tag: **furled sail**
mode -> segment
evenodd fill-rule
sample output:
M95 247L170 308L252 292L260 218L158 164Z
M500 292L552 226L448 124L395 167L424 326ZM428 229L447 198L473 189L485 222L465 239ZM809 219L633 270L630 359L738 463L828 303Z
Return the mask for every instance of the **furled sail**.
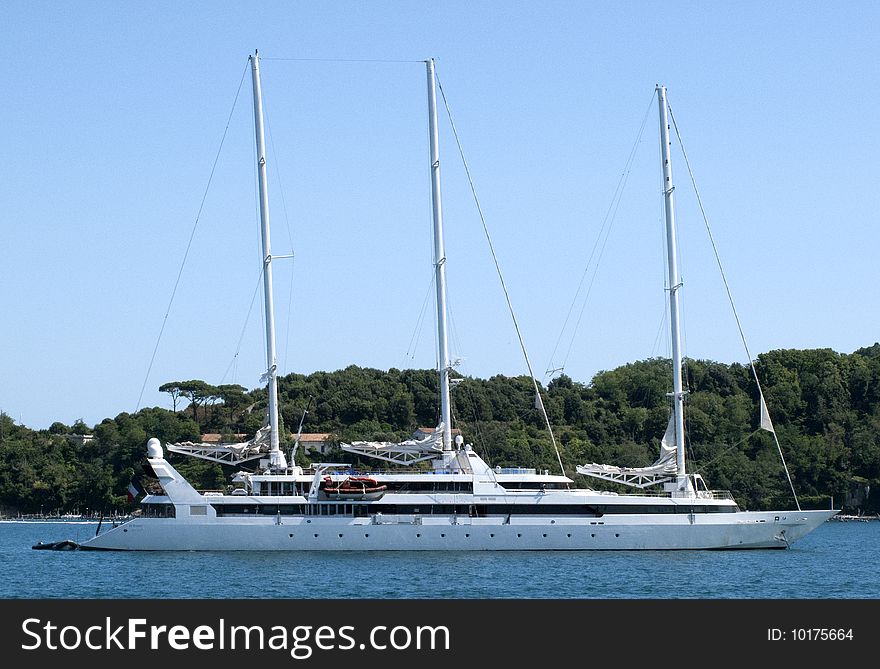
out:
M265 456L269 452L271 444L271 426L266 422L249 441L243 442L223 444L209 444L190 442L182 442L166 445L170 452L181 453L200 458L217 462L233 464L243 462Z
M676 475L677 471L674 416L670 416L666 431L661 441L659 457L652 465L644 467L623 467L612 465L594 463L576 466L577 471L584 475L600 478L638 487L644 487L670 480Z
M356 441L341 444L342 450L399 464L408 464L434 458L443 450L444 425L442 421L432 432L422 439L411 439L399 442L371 441Z

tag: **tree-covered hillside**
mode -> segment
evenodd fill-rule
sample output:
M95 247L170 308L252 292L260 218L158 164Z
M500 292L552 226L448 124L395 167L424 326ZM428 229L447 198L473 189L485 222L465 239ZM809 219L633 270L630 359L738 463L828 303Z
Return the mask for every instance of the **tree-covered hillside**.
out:
M168 408L146 408L135 414L122 413L95 426L53 424L48 430L34 431L0 415L0 507L5 514L129 510L126 488L130 482L149 483L145 454L146 439L156 437L163 441L198 440L201 433L253 434L265 420L266 389L248 391L240 386L214 386L200 380L166 382L160 388L169 394ZM802 505L806 508L845 504L848 511L878 512L880 503L880 343L847 355L827 349L773 351L759 356L756 366L779 441ZM576 474L575 465L592 462L636 466L648 465L656 458L669 413L670 360L648 359L597 374L590 383L580 383L561 375L541 389L566 472L578 486L614 487ZM745 508L792 507L793 501L773 436L759 429L758 390L748 366L688 359L685 364L688 470L701 472L712 488L731 490ZM340 371L288 375L278 380L285 445L289 447L302 417L304 431L332 433L334 441L407 438L419 426L437 425L437 374L432 370L376 370L352 366ZM462 377L452 391L454 422L466 439L493 465L516 465L558 471L559 466L529 378L496 376L486 379ZM213 463L171 455L176 467L203 488L225 488L231 471ZM351 457L341 451L331 454L335 461ZM297 459L304 463L308 455L299 452ZM87 442L75 435L93 434Z

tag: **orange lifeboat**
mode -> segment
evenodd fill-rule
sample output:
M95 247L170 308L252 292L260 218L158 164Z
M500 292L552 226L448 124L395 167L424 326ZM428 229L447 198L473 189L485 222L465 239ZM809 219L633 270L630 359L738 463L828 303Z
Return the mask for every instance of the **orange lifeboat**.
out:
M387 486L370 477L356 476L350 476L338 481L334 481L329 477L325 477L320 488L329 498L340 500L371 500L380 498L385 493Z

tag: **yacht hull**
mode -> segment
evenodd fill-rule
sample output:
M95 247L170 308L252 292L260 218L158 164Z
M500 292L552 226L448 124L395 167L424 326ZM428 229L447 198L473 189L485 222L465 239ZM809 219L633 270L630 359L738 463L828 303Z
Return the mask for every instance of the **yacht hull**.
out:
M80 545L81 549L108 550L237 551L365 551L388 550L449 551L544 550L698 550L721 549L785 549L834 515L835 511L768 511L665 516L617 515L602 518L528 519L483 518L396 516L359 518L285 517L279 522L276 517L238 519L214 518L195 521L172 518L138 518L103 533Z

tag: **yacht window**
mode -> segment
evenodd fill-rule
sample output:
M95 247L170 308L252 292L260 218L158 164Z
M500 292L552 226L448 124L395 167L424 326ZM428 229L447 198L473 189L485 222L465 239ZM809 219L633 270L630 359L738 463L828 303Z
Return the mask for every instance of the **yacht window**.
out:
M173 504L144 504L142 507L144 517L149 517L162 518L166 517L173 518L176 516L175 508Z

